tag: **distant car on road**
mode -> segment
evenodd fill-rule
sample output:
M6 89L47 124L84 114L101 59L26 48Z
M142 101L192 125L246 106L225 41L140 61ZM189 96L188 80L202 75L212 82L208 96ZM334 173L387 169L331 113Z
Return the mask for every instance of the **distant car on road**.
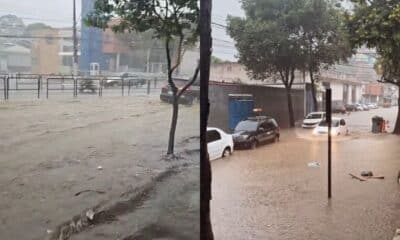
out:
M357 111L364 111L364 108L362 104L357 103L356 105Z
M179 103L182 104L187 105L191 105L198 100L199 100L200 95L200 91L199 82L197 79L197 81L193 83L193 85L188 88L182 95L179 100ZM165 102L172 103L173 101L173 95L171 87L167 85L162 88L160 96L160 99ZM188 81L188 80L177 79L175 82L178 88L178 92L182 90L182 89Z
M234 145L232 135L228 134L221 130L222 129L208 127L207 130L207 136L206 134L208 152L210 160L214 160L222 157L222 158L232 154L234 150Z
M239 122L237 126L235 127L233 136L233 140L236 148L240 148L242 147L254 149L261 143L272 141L274 142L279 141L280 135L280 129L278 124L274 118L263 116L259 116L257 117L251 117L246 120Z
M370 107L366 104L362 104L364 111L369 111L370 109Z
M349 132L346 122L343 118L332 118L332 136L347 135ZM328 124L326 120L324 120L314 129L313 134L316 135L327 134L328 132Z
M324 112L310 112L303 121L302 126L304 128L314 128L326 117L326 113Z
M340 113L344 114L346 113L346 109L343 103L336 103L332 105L332 112L335 113Z
M348 104L345 106L347 111L358 111L357 106L356 104Z
M377 109L378 108L377 104L371 103L370 103L366 105L370 108L368 109Z

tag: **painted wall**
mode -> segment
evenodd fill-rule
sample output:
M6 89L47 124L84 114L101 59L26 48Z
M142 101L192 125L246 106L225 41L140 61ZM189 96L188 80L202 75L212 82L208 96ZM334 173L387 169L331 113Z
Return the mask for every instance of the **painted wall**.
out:
M230 84L214 83L210 83L209 90L210 105L209 126L212 127L217 127L229 132L229 114L228 110L229 100L228 94L252 94L254 99L255 108L262 108L266 115L270 116L276 119L281 127L284 128L289 127L289 119L287 101L286 92L285 88L281 88L262 86ZM304 119L304 90L292 90L292 98L294 105L294 112L296 121Z
M80 67L80 71L87 74L90 69L90 63L95 62L100 63L100 70L105 69L106 65L104 60L105 58L102 52L103 38L103 33L101 29L89 27L82 21L81 26L81 54L79 63ZM82 19L86 18L87 14L92 11L94 4L95 0L82 0Z

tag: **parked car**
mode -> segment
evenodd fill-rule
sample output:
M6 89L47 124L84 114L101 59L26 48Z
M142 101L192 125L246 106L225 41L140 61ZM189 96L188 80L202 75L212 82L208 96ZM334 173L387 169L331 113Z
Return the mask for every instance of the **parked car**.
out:
M362 104L357 103L356 106L357 110L360 111L364 111L364 108Z
M357 106L356 104L348 104L345 106L347 111L358 111Z
M370 109L368 105L366 104L362 104L364 111L369 111Z
M222 158L232 154L234 150L234 146L233 139L232 135L228 134L221 130L222 129L208 127L207 130L207 136L206 134L208 152L210 160L214 160L222 157Z
M138 88L141 87L146 84L146 80L144 76L136 74L124 73L119 77L111 77L106 80L104 84L105 87L113 87L122 86L122 84L125 86L129 86Z
M369 106L368 107L371 109L378 109L378 105L375 103L371 103L367 105Z
M332 132L331 130L332 136L347 135L349 132L346 122L343 118L332 118L332 122L331 127L332 125ZM314 129L313 134L316 135L327 134L328 132L328 124L326 120L324 120Z
M200 91L199 82L198 80L192 84L182 95L179 100L179 104L190 105L199 100L200 95ZM167 85L162 88L160 96L160 99L165 102L172 103L173 101L173 97L172 88L168 85ZM181 80L175 81L175 82L178 88L178 91L181 91L188 81L189 80L185 80L179 79Z
M303 121L302 126L304 128L314 128L326 117L326 113L324 112L310 112Z
M346 113L346 109L343 103L336 103L332 105L332 112L335 113L340 113L344 114Z
M272 141L274 142L279 141L280 135L280 129L278 124L274 118L263 116L259 116L257 117L251 117L246 120L242 121L238 123L234 130L233 139L235 148L240 148L242 147L254 149L261 143Z
M98 88L94 81L90 79L84 79L79 82L79 92L82 93L86 93L95 94Z

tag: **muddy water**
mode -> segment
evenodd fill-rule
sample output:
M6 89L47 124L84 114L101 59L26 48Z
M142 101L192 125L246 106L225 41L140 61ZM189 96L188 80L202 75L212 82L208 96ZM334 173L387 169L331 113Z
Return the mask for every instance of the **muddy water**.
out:
M212 218L216 239L314 239L318 240L369 239L392 239L395 230L400 226L400 186L395 179L400 168L400 147L400 138L392 135L373 135L365 132L361 135L344 137L333 142L333 199L327 201L327 151L326 140L303 137L308 134L302 130L294 130L282 132L281 142L262 146L255 150L236 151L232 157L212 162L213 174L213 187ZM359 174L363 170L371 170L377 175L384 175L386 180L370 180L363 182L350 178L349 173ZM306 164L315 160L321 164L320 168L309 168Z
M2 125L0 132L0 239L45 239L47 229L51 230L86 209L105 201L120 197L121 194L131 190L149 181L154 176L168 168L172 163L160 160L166 150L171 114L171 105L160 103L158 97L141 96L143 97L110 98L63 101L11 102L0 104L0 121ZM180 143L184 140L198 135L199 106L187 107L181 106L177 132L177 152L184 151L187 146L194 143ZM74 194L86 190L93 190L76 196Z

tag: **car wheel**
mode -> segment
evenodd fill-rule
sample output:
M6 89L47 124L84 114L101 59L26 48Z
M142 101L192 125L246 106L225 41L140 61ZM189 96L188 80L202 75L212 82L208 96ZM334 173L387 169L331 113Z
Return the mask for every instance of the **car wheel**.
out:
M256 149L258 144L257 141L253 141L250 146L250 148L254 150L255 149Z
M279 136L277 135L276 134L273 140L274 143L279 142Z
M231 155L231 151L229 147L226 147L223 152L222 154L222 158L226 157L230 155Z

